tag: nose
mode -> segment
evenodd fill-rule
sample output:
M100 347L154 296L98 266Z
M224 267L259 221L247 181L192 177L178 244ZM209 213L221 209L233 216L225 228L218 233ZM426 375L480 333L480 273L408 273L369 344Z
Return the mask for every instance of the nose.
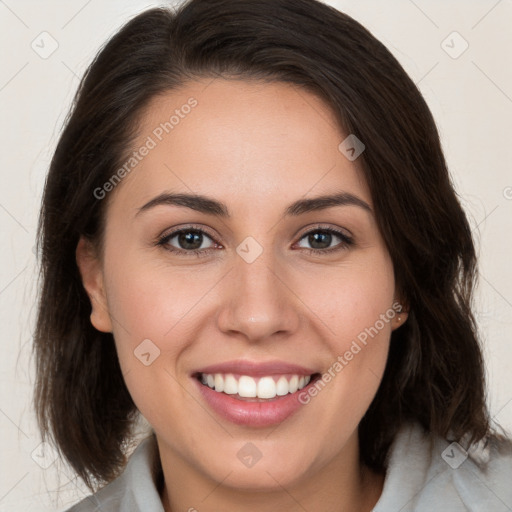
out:
M217 320L218 327L223 333L244 338L250 342L260 342L266 340L289 336L298 329L300 320L299 309L300 302L287 283L286 275L283 268L278 266L269 251L264 251L253 263L248 263L240 257L235 257L234 267L223 284L222 304L218 311Z

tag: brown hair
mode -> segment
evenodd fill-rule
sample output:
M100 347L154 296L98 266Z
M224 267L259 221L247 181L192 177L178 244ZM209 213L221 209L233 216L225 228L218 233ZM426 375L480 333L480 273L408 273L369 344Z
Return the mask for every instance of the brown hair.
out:
M471 306L476 267L475 251L469 224L452 186L434 120L420 92L391 53L362 26L348 16L315 0L190 0L177 9L153 8L133 18L106 44L85 73L51 163L45 188L39 227L42 283L35 340L37 371L35 404L43 436L52 438L64 457L91 488L93 480L106 483L116 476L125 463L124 444L129 438L137 410L124 383L111 334L96 331L90 323L90 302L83 287L75 259L75 250L81 234L101 242L106 201L99 201L92 192L106 182L126 158L137 129L137 120L151 99L195 79L207 77L231 77L290 83L319 95L331 107L344 134L355 134L367 147L359 159L372 195L378 225L393 261L397 286L409 309L408 321L392 334L388 362L380 388L359 426L361 461L377 471L383 470L388 449L402 423L410 420L419 422L425 429L445 437L451 432L456 440L468 432L474 442L490 432L485 396L483 361Z

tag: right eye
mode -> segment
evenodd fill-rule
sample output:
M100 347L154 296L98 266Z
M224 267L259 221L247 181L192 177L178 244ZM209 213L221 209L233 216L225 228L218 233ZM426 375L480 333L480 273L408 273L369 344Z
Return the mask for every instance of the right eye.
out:
M215 247L220 247L206 232L201 229L188 227L175 230L165 234L158 240L157 244L167 250L174 253L185 256L194 254L198 256L206 255Z

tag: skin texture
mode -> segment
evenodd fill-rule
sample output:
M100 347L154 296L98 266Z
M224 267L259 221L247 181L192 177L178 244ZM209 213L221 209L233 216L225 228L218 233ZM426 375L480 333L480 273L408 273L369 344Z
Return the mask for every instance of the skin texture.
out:
M182 89L154 99L145 112L134 148L139 148L150 135L158 143L105 200L109 200L103 252L99 256L83 238L77 249L77 259L92 305L91 323L99 330L113 333L125 381L137 406L156 432L166 485L162 497L166 510L230 511L269 510L370 511L382 491L383 477L359 467L357 427L378 389L385 366L391 332L406 320L406 312L390 320L317 396L278 426L259 428L235 425L217 415L203 400L191 375L201 367L241 358L253 361L279 360L327 371L364 329L374 325L396 300L393 266L372 213L352 204L284 218L284 210L294 201L342 191L356 195L372 207L372 198L356 162L349 161L337 148L344 138L329 108L315 95L287 84L216 79L189 83ZM204 194L226 204L232 217L223 218L172 205L161 205L139 212L142 206L161 193L171 192ZM156 241L162 234L192 225L207 232L200 249L212 248L202 256L172 253ZM335 228L353 237L354 245L346 246L335 236L323 247L342 247L339 251L310 254L306 250L313 247L305 234L320 228ZM151 134L192 96L198 103L160 142ZM236 253L237 246L250 235L264 250L250 265ZM133 355L138 345L148 338L161 352L148 367ZM242 464L236 454L248 441L257 446L263 456L251 469ZM166 244L179 250L178 237Z

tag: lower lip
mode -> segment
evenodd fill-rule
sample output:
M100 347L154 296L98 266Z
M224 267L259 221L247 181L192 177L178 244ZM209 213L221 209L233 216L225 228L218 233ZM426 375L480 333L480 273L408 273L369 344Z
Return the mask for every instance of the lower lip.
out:
M201 383L198 379L194 378L199 388L200 393L211 408L221 416L235 424L254 427L262 427L271 426L282 422L294 414L303 405L298 399L299 393L306 391L311 382L299 391L267 401L255 402L246 401L237 399L232 396L222 392L218 392Z

